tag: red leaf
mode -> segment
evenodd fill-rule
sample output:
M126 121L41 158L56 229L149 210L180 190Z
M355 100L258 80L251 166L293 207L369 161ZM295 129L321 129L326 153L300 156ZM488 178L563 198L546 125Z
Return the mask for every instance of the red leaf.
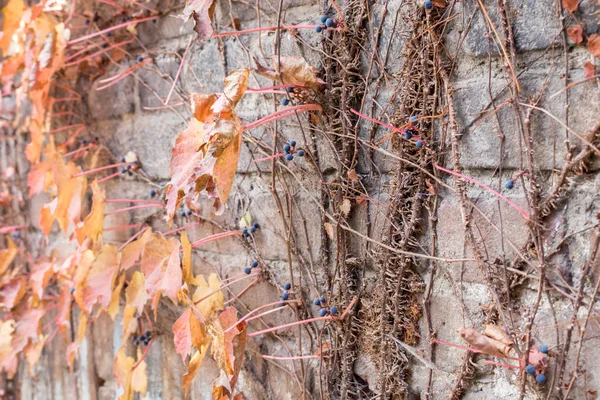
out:
M596 34L592 34L588 39L588 49L591 53L593 55L600 58L600 35Z
M206 343L206 332L204 326L204 321L202 315L194 309L190 307L180 316L173 326L174 340L176 352L181 356L184 362L189 354L191 353L192 346L200 350L202 346Z
M596 75L596 66L592 63L588 61L587 60L584 64L584 77L586 78L590 78Z
M577 10L578 6L578 0L562 0L562 4L563 6L567 11L572 13Z
M579 44L583 41L583 31L581 26L579 25L575 25L573 26L568 28L567 31L569 37L574 43Z
M153 307L155 310L161 293L170 298L176 305L178 302L178 291L182 284L182 271L180 265L180 242L173 238L167 241L161 233L155 233L145 247L142 259L142 271L146 277L145 287L148 292L148 296L153 300Z

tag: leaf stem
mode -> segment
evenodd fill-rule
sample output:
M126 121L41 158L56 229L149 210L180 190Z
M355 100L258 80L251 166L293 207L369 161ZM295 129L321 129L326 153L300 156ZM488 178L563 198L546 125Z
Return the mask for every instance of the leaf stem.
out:
M267 27L253 28L244 30L225 32L217 33L213 33L211 37L222 37L238 35L258 32L265 31L276 31L278 26L271 26ZM312 29L312 30L316 29L317 25L289 25L279 27L283 30L306 29ZM327 30L340 31L342 30L339 28L327 28Z
M259 331L247 334L248 337L253 337L258 335L275 331L286 328L308 323L320 321L333 320L337 318L330 316L326 316L322 317L317 317L304 320L297 321L290 323Z
M224 285L222 285L217 289L206 295L197 301L194 302L195 306L196 305L217 293L223 289L233 284L246 279L250 277L256 277L254 276L258 275L253 273L232 281Z
M244 321L250 320L249 317L253 315L255 313L265 308L266 308L281 304L282 302L282 301L276 301L278 302L273 302L256 308L248 313L243 317L231 326L224 330L224 334L228 332L240 323ZM300 301L296 300L286 300L288 301L283 301L283 304L284 303L288 304L295 303L300 303ZM263 314L259 314L251 319L255 319ZM281 308L282 307L278 307L276 310Z
M128 21L105 29L76 39L70 40L72 41L67 42L67 45L71 45L77 43L96 37L115 30L139 23L147 21L154 20L158 18L156 15L151 17L143 18L135 20Z
M128 164L127 162L122 162L124 163L118 163L95 168L91 170L81 172L72 176L72 178L74 178L91 174L105 170L113 168L118 168L124 166Z
M134 206L124 208L116 210L115 210L105 213L105 216L116 214L123 212L139 209L153 207L163 207L166 205L164 204L160 204L156 203L158 204L145 204Z
M236 231L232 231L215 234L204 238L192 243L192 247L196 247L203 244L226 237L239 235L243 234L241 230L234 230Z
M320 105L316 104L302 104L304 105L299 105L285 108L281 110L275 112L252 123L244 126L244 130L249 130L269 122L282 118L293 115L297 112L316 111L321 111L322 109Z

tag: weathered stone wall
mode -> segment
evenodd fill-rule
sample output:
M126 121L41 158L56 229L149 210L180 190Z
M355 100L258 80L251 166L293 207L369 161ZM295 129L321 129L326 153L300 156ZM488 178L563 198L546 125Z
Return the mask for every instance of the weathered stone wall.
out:
M206 221L187 230L192 241L234 226L247 210L262 227L253 247L231 237L200 247L194 257L196 273L218 272L223 277L238 275L249 260L258 258L269 268L269 280L261 280L235 302L241 313L279 298L282 285L291 279L286 231L272 191L276 190L294 227L292 267L297 283L299 278L305 300L321 295L341 300L338 283L330 281L335 272L323 260L324 231L321 216L322 180L306 159L286 164L273 189L269 163L255 163L251 160L268 155L272 144L272 127L260 127L250 132L243 145L236 179L225 215L216 219L206 212ZM146 179L135 176L111 180L106 186L107 198L145 198L151 186L148 181L160 184L168 182L170 153L177 134L185 127L190 114L187 106L174 105L172 109L147 110L162 105L176 74L184 50L192 33L192 25L173 17L181 10L161 1L160 9L170 10L155 23L139 25L139 46L129 49L130 53L154 59L152 65L104 91L95 91L100 79L112 76L135 61L125 59L91 82L78 82L90 138L95 136L116 157L133 150L141 160ZM445 49L456 63L451 79L460 135L460 161L466 174L497 189L526 210L528 204L519 180L512 191L504 190L504 181L524 169L523 145L512 105L506 105L489 117L491 96L497 106L511 96L505 61L475 1L459 2L445 15L454 17L444 35ZM593 58L585 48L569 42L564 54L561 19L555 1L508 1L518 53L516 68L521 86L521 99L530 99L543 89L542 101L538 104L581 136L600 122L598 87L595 82L580 83L563 92L565 72L570 83L583 80L583 63ZM600 178L597 159L587 172L572 178L571 189L546 221L545 244L547 254L557 250L544 267L548 281L563 290L569 297L549 288L542 298L532 337L537 344L545 343L558 355L580 281L589 279L580 318L585 317L598 274L598 258L590 276L581 276L582 267L592 259L591 239L600 205ZM23 367L16 381L23 399L110 399L119 393L112 375L113 357L120 345L120 323L102 315L91 325L72 375L64 359L66 344L57 336L30 373ZM429 315L436 338L464 345L456 329L470 325L479 330L487 318L481 307L490 304L490 293L476 262L452 263L417 260L417 272L431 291ZM273 31L191 45L172 100L177 105L193 92L220 92L224 76L235 68L255 66L252 57L262 60L274 54L276 36ZM250 341L238 387L248 399L300 399L300 363L265 360L260 355L316 354L317 344L304 335L303 349L298 349L296 329ZM403 10L416 6L401 0L369 3L362 69L367 72L376 34L385 12L379 47L381 56L388 50L385 79L374 100L371 93L363 110L375 110L373 116L387 122L387 115L380 113L394 95L403 65L402 50L408 41L411 23ZM515 257L529 239L529 228L519 213L483 189L471 185L466 195L487 217L473 211L472 223L485 247L485 260L503 262L515 270ZM353 203L350 224L356 231L380 241L385 227L390 182L394 179L397 160L376 152L373 165L363 155L356 171L371 198L363 204ZM166 304L157 325L159 337L148 354L148 399L183 399L180 381L185 367L174 349L170 328L175 317ZM559 122L541 112L532 113L533 155L540 185L548 193L566 161L565 129ZM472 259L456 194L439 186L436 256L446 259ZM429 399L448 398L464 362L465 350L438 345L432 358L426 321L421 318L419 352L437 366ZM332 141L322 131L301 132L294 117L278 123L279 144L295 139L301 148L317 149L324 182L334 182L343 171ZM464 398L518 398L520 378L511 370L479 363ZM215 31L231 29L231 17L239 19L242 29L256 27L259 8L262 26L276 25L278 2L253 3L218 1ZM597 345L599 325L591 319L586 330L578 377L569 398L594 398L590 391L600 390L600 352ZM281 55L303 56L318 68L328 55L321 52L320 42L327 39L309 30L282 33ZM537 292L537 270L526 267L520 271L533 277L513 289L510 311L515 331L523 331ZM373 298L379 269L374 256L378 246L351 234L351 253L365 262L363 300ZM315 24L322 12L322 3L284 0L284 24ZM279 101L263 95L247 94L236 108L246 124L279 108ZM168 229L161 212L145 209L107 217L105 227L146 222L162 232ZM373 397L377 391L378 372L371 353L359 346L354 371ZM409 355L408 392L418 398L426 398L429 367ZM217 368L208 358L191 386L190 399L209 399ZM305 361L307 398L321 398L319 359ZM578 14L589 35L598 30L597 5L591 0L582 0ZM420 225L420 247L415 245L412 251L427 253L431 243L425 210ZM556 357L551 357L547 386L528 385L528 398L542 398L556 369ZM267 325L294 321L297 317L289 310L263 318ZM35 197L28 206L31 220L36 221L45 199ZM105 232L105 241L124 242L134 231ZM484 2L499 32L500 24L496 0ZM250 87L268 86L272 83L252 74ZM361 120L359 134L368 141L371 124ZM381 71L378 67L368 82L372 94ZM46 249L56 247L63 237L56 231ZM26 239L32 244L44 242L40 234L30 233ZM570 374L575 370L573 349L565 371ZM585 146L571 133L570 142L578 151ZM582 340L579 326L574 330L573 348ZM246 283L231 286L231 293L240 293ZM437 140L447 125L436 124ZM176 227L190 222L176 215ZM452 156L447 146L447 167L452 167ZM309 330L316 339L321 331L315 326ZM375 142L389 132L378 129ZM454 180L441 175L447 185L454 186ZM305 306L306 313L316 313L315 307ZM266 325L252 324L255 331ZM388 141L381 147L391 149Z

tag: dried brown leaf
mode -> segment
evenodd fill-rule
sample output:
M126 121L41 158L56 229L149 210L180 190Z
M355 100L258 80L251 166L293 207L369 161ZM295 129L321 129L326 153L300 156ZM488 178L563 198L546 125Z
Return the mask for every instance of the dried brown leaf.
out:
M600 58L600 35L596 34L592 34L588 39L588 49L593 56Z
M568 28L567 31L569 37L574 43L578 44L582 43L583 39L583 31L581 25L575 25L573 26Z
M562 0L562 4L565 10L572 13L577 10L578 6L578 1L580 0Z

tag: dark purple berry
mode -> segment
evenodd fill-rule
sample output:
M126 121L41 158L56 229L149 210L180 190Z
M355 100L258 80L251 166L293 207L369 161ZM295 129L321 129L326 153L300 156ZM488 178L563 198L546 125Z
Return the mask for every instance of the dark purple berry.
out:
M153 189L151 189L149 193L150 195L150 197L154 197L156 195L156 191Z
M251 268L247 267L244 269L244 271L248 276L251 272Z
M327 19L328 19L327 16L323 15L320 18L321 23L324 23L322 24L326 23Z
M290 152L291 148L291 146L287 144L285 145L284 146L284 151L286 154Z
M187 210L186 214L189 216L192 215L192 211L191 210Z
M137 59L138 62L142 62L143 61L143 57L142 56L138 56Z
M406 130L404 134L404 137L406 140L410 140L412 137L412 132L408 130Z
M426 0L424 3L425 8L427 9L431 9L433 6L433 4L431 0Z
M325 297L321 297L320 299L320 303L323 304L327 303L326 302L326 298Z
M253 226L251 226L249 230L251 233L255 233L256 232L256 228Z
M548 345L544 345L546 344L539 346L539 351L542 353L547 354L549 350L549 349Z
M125 157L121 157L120 160L120 162L125 162Z
M545 383L547 378L546 377L544 374L540 374L536 375L536 381L541 384Z
M284 286L284 288L286 291L291 289L291 283L287 282Z
M259 265L259 263L255 260L251 262L251 268L257 268Z
M321 33L323 29L322 28L321 26L316 26L315 29L316 33Z
M331 18L327 18L325 22L325 25L330 28L334 28L335 27L335 23L333 19Z
M295 147L296 146L296 142L297 141L294 140L290 141L290 145L291 147Z
M423 142L420 140L418 140L415 144L416 147L418 148L422 148L423 146Z

